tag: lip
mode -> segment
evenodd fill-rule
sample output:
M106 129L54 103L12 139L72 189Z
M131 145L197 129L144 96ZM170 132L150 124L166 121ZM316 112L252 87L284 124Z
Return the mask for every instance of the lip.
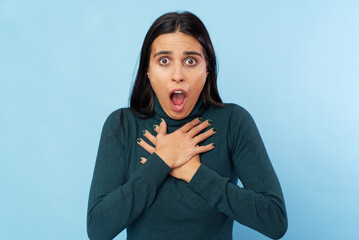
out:
M186 103L187 97L188 96L187 92L183 89L174 89L170 91L169 96L169 100L173 111L178 112L182 111ZM185 96L184 103L179 106L174 105L172 101L171 100L171 95L176 91L181 91Z

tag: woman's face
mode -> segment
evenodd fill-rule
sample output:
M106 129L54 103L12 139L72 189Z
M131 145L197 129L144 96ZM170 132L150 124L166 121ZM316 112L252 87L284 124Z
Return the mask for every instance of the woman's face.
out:
M206 61L202 47L198 41L193 37L180 32L162 34L155 39L152 44L149 65L147 72L148 78L150 79L151 85L162 107L167 115L174 119L182 119L189 115L196 103L206 82L206 78L208 74L206 65Z

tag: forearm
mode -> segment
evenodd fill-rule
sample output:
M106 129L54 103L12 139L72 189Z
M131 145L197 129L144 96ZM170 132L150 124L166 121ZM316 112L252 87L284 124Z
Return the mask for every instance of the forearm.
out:
M173 169L170 175L178 179L180 179L188 183L189 182L190 182L192 178L195 174L198 169L201 165L199 155L196 155L186 163L183 165L177 168Z
M125 183L119 186L111 192L105 193L101 191L101 185L105 184L105 182L101 182L102 179L94 178L90 193L87 228L90 239L112 239L124 229L152 204L153 201L159 188L171 170L156 154L150 156L147 163Z
M242 188L230 182L229 179L221 176L214 171L202 164L189 183L189 187L204 198L212 208L226 215L242 224L254 229L271 238L277 239L283 236L287 228L287 221L284 202L281 190L275 188L260 192L256 192L250 189Z

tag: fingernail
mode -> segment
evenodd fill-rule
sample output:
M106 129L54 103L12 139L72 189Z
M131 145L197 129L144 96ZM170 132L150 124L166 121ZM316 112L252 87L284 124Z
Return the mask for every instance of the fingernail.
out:
M214 122L211 120L207 120L208 124L212 124Z
M146 130L143 130L142 133L144 136L146 134Z
M139 161L142 162L142 158L140 156Z
M217 145L214 143L212 143L212 146L215 147Z
M212 131L215 132L218 130L216 128L212 128Z
M157 127L157 125L153 125L153 126L154 131Z
M139 144L142 140L141 138L137 138L136 140Z
M198 117L198 119L201 123L202 120L202 117Z

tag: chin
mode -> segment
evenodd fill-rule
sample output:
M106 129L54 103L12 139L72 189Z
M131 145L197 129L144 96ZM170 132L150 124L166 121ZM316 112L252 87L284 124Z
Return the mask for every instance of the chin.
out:
M177 120L183 119L184 118L188 116L190 112L189 112L184 109L182 111L178 112L171 110L167 115L171 118Z
M179 120L185 118L187 115L188 117L188 114L180 113L176 112L174 113L169 115L169 117L173 118L171 119Z

